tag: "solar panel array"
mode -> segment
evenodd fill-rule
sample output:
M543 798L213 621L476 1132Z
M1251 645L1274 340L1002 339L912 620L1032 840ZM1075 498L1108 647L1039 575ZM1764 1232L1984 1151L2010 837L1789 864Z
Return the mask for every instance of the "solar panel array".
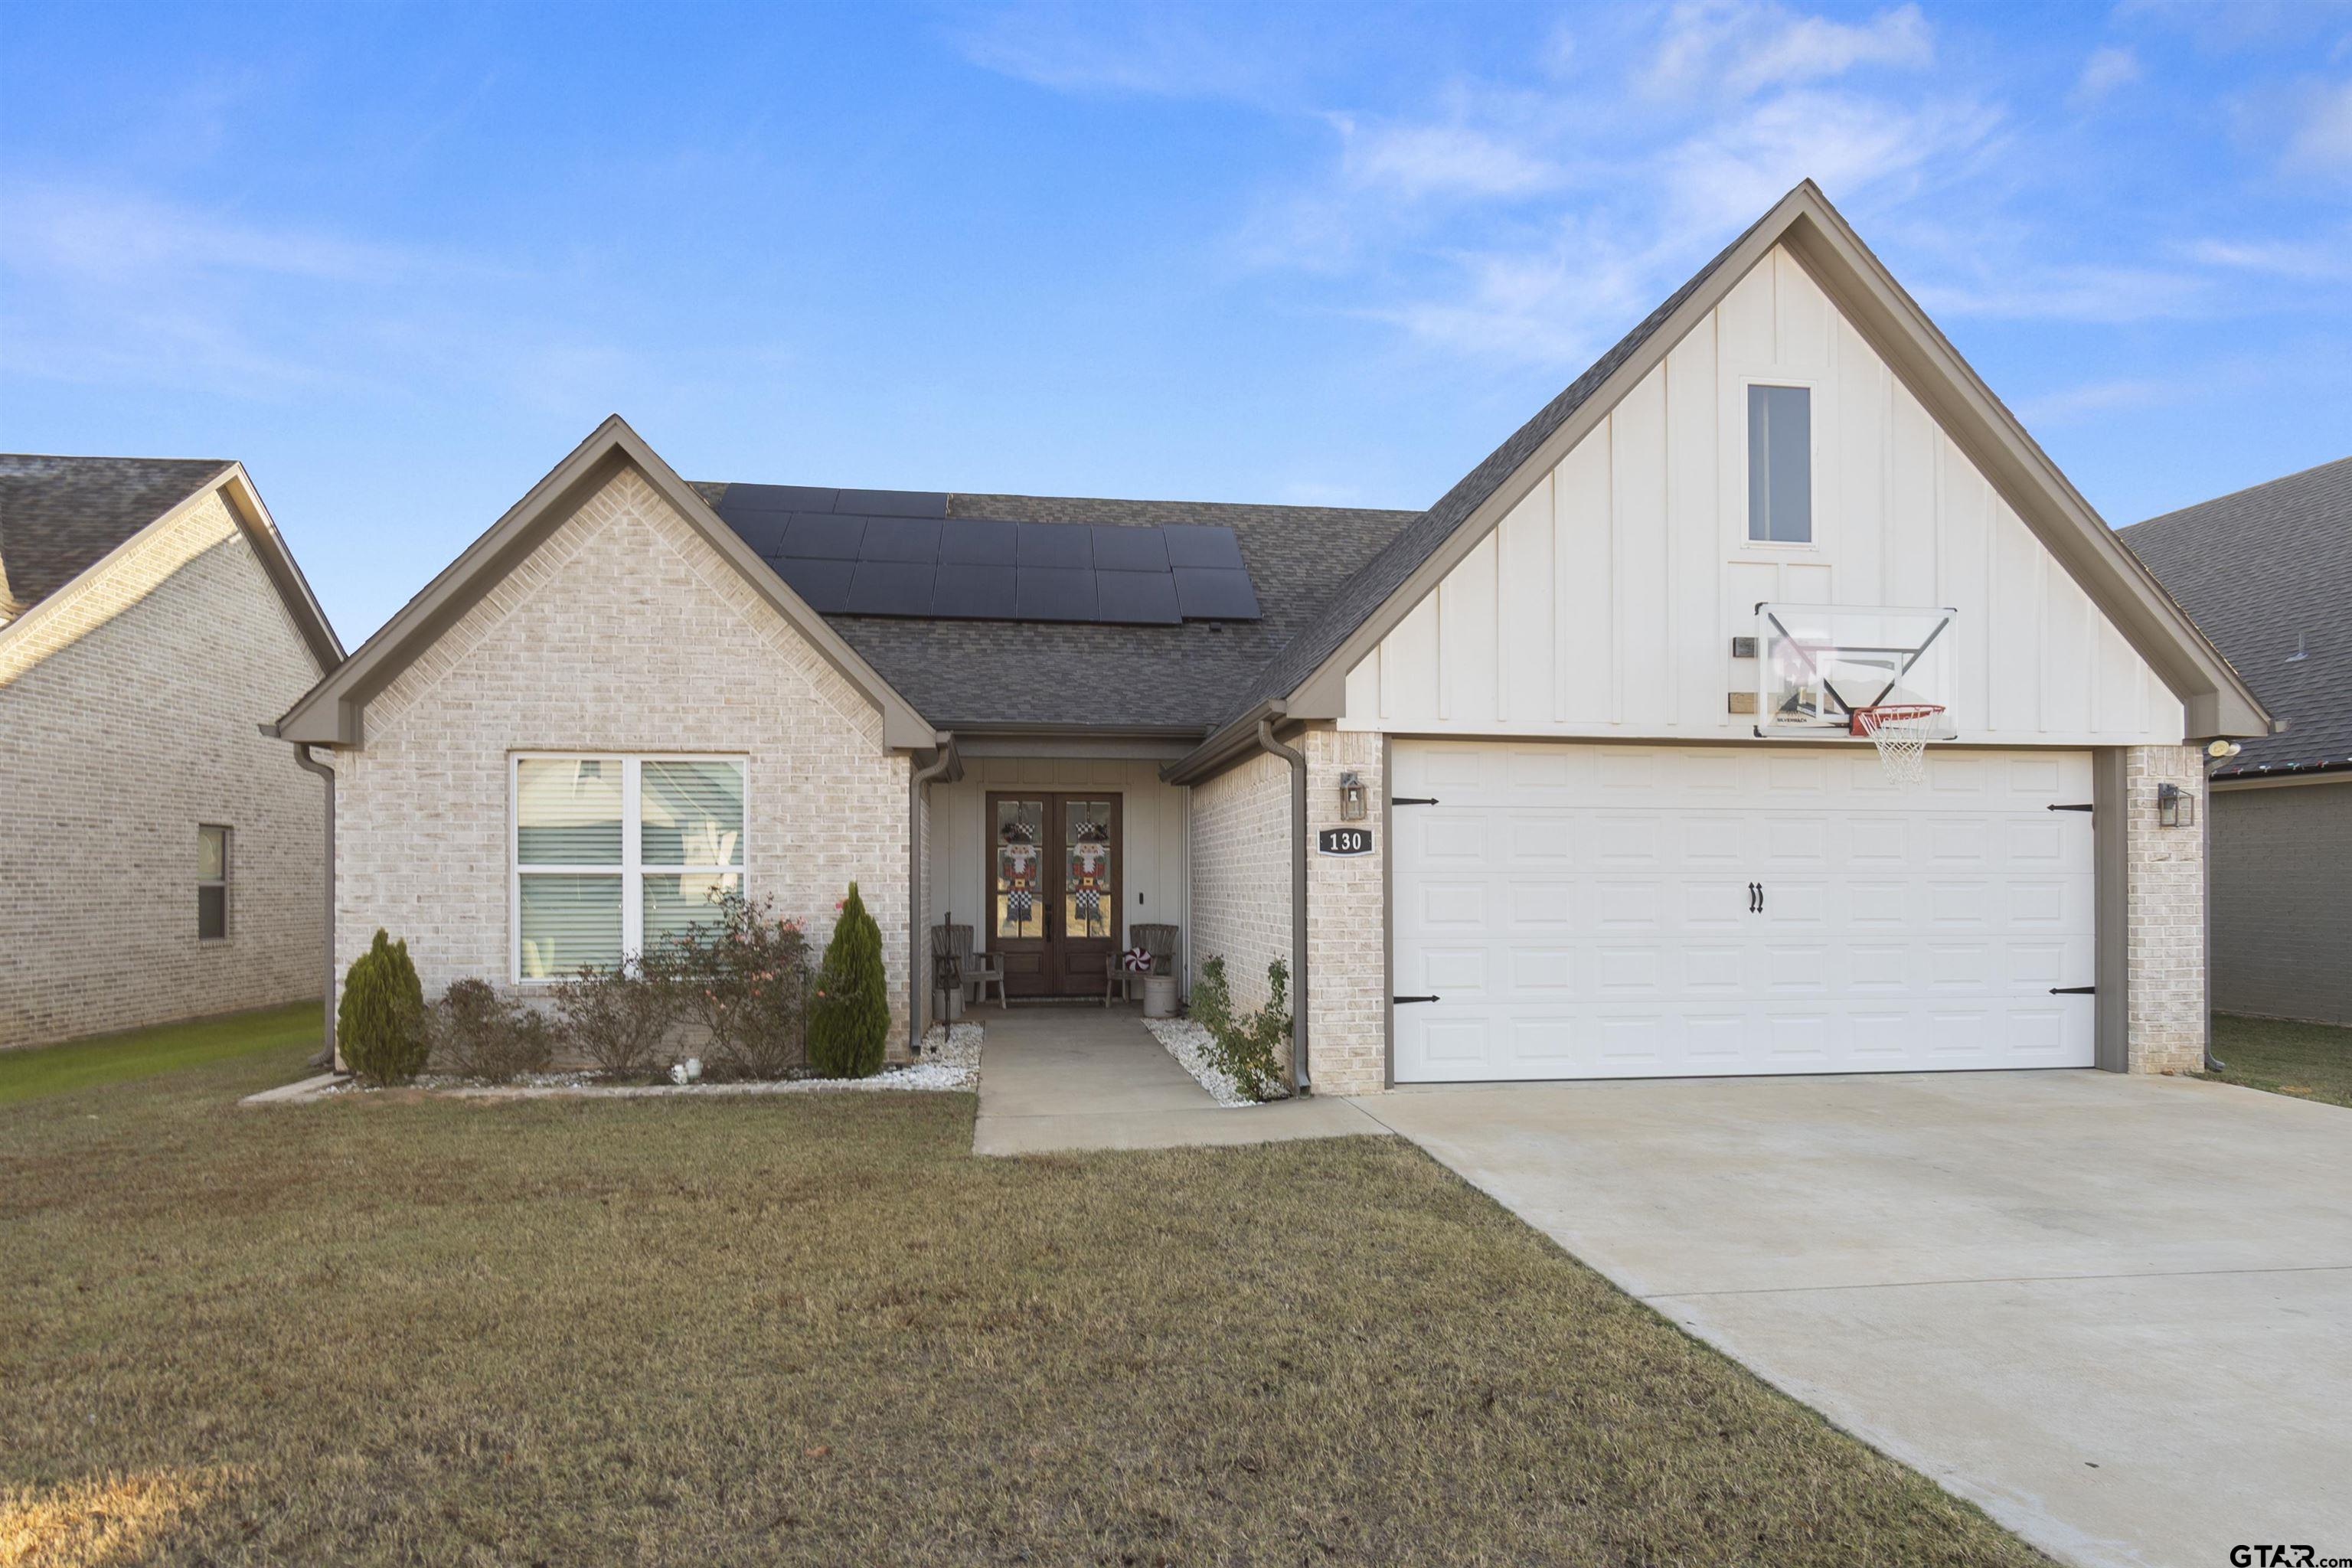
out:
M736 484L729 486L716 510L739 535L820 613L911 617L1173 626L1186 620L1255 620L1260 610L1233 530L1218 525L1134 526L949 518L945 494Z

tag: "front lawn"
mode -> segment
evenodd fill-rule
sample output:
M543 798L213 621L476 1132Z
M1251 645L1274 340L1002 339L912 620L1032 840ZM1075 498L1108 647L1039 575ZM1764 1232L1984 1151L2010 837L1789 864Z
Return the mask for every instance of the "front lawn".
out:
M2213 1055L2225 1064L2224 1072L2204 1075L2217 1080L2352 1108L2352 1027L2221 1015L2213 1017Z
M282 1055L286 1047L300 1043L315 1053L323 1042L321 1003L312 1000L274 1007L89 1037L47 1047L0 1051L0 1105L105 1083L117 1082L263 1051Z
M2025 1564L2042 1561L1978 1512L1828 1426L1626 1298L1402 1141L1370 1139L987 1162L969 1156L971 1097L889 1093L717 1100L472 1102L389 1093L297 1108L239 1110L233 1097L297 1075L304 1050L296 1047L0 1110L0 1563L1469 1563Z

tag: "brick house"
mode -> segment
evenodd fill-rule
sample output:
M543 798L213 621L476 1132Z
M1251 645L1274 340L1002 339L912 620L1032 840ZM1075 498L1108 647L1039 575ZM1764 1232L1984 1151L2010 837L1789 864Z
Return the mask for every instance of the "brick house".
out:
M2165 824L2201 791L2199 743L2266 730L2268 715L1809 183L1785 198L1425 512L685 482L617 416L597 430L345 664L285 714L278 731L336 771L338 962L348 963L379 925L407 938L429 987L470 975L529 993L580 963L611 963L688 921L712 889L744 888L825 934L844 883L855 877L884 928L902 1043L923 1019L925 928L952 919L1003 958L1013 995L1102 995L1105 965L1144 921L1178 925L1184 973L1222 954L1245 1004L1275 957L1291 964L1301 1016L1291 1067L1317 1092L1355 1094L1409 1081L2065 1066L2193 1069L2204 1041L2200 837ZM1857 723L1931 731L1922 788L1895 788Z
M2212 765L2210 816L2211 995L2217 1012L2352 1025L2352 458L2346 458L2132 525L2118 531L2228 658L2284 728Z
M341 648L242 466L222 461L0 455L0 811L9 848L0 858L0 1048L318 996L324 962L322 788L257 728L341 660Z

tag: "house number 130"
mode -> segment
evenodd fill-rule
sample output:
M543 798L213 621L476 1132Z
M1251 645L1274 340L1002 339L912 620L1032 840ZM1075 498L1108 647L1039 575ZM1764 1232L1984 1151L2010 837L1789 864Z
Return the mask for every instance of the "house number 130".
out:
M1370 853L1372 848L1372 834L1369 828L1336 828L1321 830L1318 835L1318 853L1336 856L1360 856Z

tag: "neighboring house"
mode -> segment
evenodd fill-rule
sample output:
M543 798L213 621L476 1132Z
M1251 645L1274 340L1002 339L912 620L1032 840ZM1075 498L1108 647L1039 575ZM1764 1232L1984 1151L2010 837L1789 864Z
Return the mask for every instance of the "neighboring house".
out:
M2075 1066L2193 1070L2204 1044L2200 837L2159 825L2159 790L2201 794L2199 742L2267 729L2260 705L1808 183L1788 196L1424 513L685 483L618 417L607 421L278 725L337 773L337 955L348 964L379 925L405 939L429 989L474 975L530 994L579 963L606 963L694 918L709 890L740 885L824 935L850 879L884 927L898 1026L911 1031L927 1007L923 927L951 916L1003 955L1014 994L1101 995L1103 961L1141 921L1177 923L1188 973L1221 954L1246 1006L1277 956L1292 965L1302 1073L1320 1093L1370 1092L1396 1081ZM1885 686L1947 710L1925 790L1893 790L1828 687L1862 704ZM1900 681L1862 683L1899 639Z
M2352 1025L2352 457L2158 517L2119 532L2230 660L2285 731L2254 741L2212 770L2210 914L2212 1003L2221 1012Z
M0 455L0 1047L31 1044L319 995L323 966L322 782L300 773L259 727L341 660L341 649L242 466L227 461Z

